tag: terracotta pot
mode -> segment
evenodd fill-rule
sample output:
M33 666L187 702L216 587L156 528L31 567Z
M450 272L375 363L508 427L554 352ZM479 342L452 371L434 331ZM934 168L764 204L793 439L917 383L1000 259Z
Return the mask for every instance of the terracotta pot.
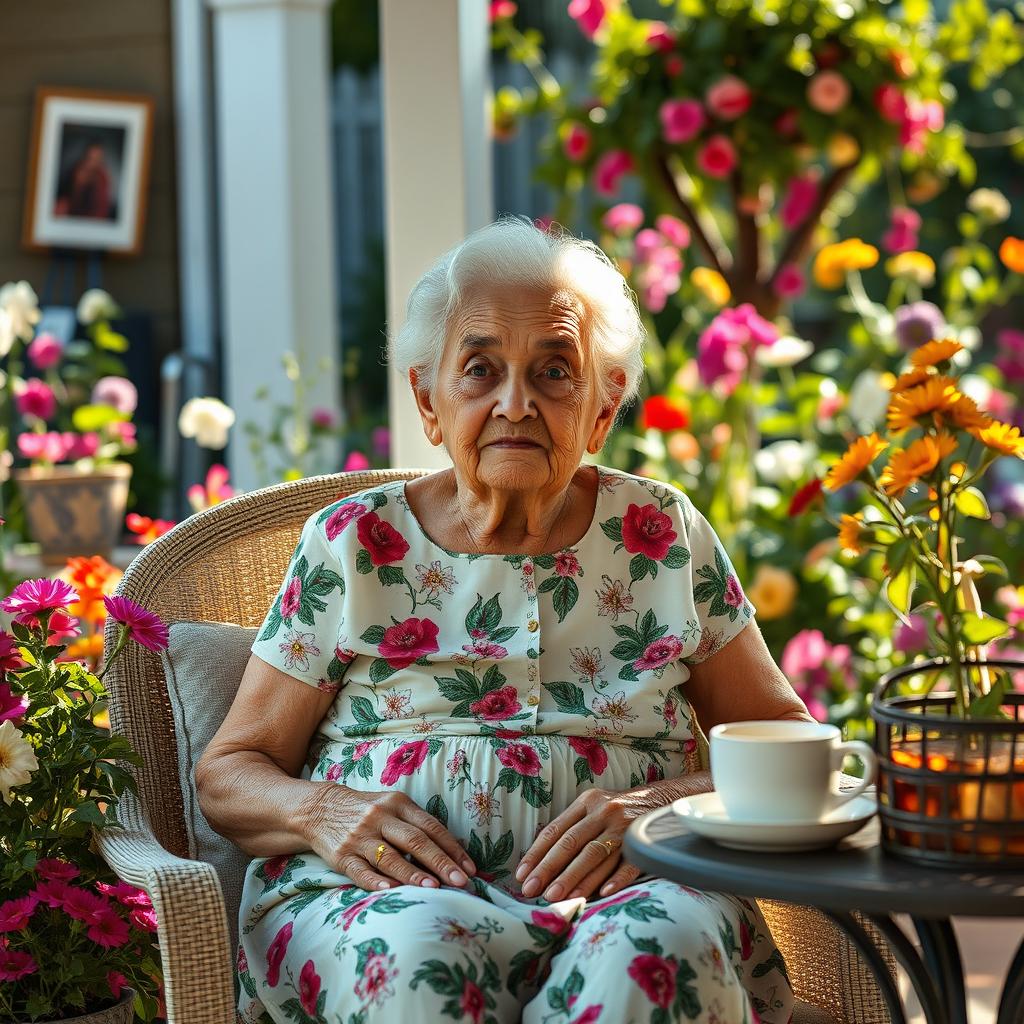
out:
M72 465L59 465L49 469L27 468L15 470L14 475L24 501L26 516L33 539L39 543L41 560L48 564L62 564L68 557L99 555L108 558L122 534L132 467L129 463L116 462L87 472L80 471Z
M936 692L899 695L899 683L909 677L946 669L947 661L939 659L909 665L884 676L875 690L871 709L879 764L878 792L883 847L887 852L921 864L960 868L978 866L1016 870L1024 869L1024 693L1009 691L1001 703L1005 717L958 719L954 693ZM1024 661L994 657L975 663L995 676L997 668L1011 672L1024 670Z
M115 1005L104 1010L69 1018L63 1018L53 1021L53 1024L132 1024L135 1018L133 1005L135 993L133 989L124 988L120 999Z

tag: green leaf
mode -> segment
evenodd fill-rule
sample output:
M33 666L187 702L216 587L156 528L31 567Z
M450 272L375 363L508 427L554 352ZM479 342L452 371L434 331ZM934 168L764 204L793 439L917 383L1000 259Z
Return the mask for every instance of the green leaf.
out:
M977 645L984 644L1008 632L1009 626L1005 621L991 617L980 616L973 612L962 612L961 617L961 633L967 643L971 645Z
M444 799L437 794L433 794L426 803L425 810L439 821L443 825L447 826L449 817L447 808Z
M684 567L690 560L690 551L680 545L672 545L661 562L665 567L674 569Z
M357 571L361 574L370 574L373 570L373 566L372 559L368 550L362 547L358 552L356 558L356 565Z
M997 680L988 693L971 700L968 710L968 716L975 719L993 717L999 714L1009 686L1009 681L1004 674Z
M629 568L632 581L635 582L642 580L649 572L654 563L644 554L638 553L631 559Z
M558 621L562 622L577 602L579 594L577 586L570 577L561 577L552 595L552 603L558 617Z
M405 583L404 571L399 567L388 565L382 565L377 569L378 578L382 585L387 586Z
M913 551L910 540L904 536L890 544L886 553L885 561L889 574L894 575L900 573L904 568Z
M621 544L622 538L622 518L617 516L611 518L600 524L602 530L607 537L613 541Z
M916 570L912 564L886 580L884 591L884 596L890 605L904 621L908 621L907 617L911 606L912 597L916 581Z
M72 412L72 422L75 429L81 432L90 432L99 431L111 423L128 421L130 417L112 406L104 404L81 405Z
M99 809L95 801L91 800L87 800L78 806L70 816L72 820L80 821L88 824L97 825L104 823L104 815Z
M377 646L384 640L385 631L384 627L380 625L374 625L367 628L361 635L360 639L365 642Z
M372 662L369 674L372 682L376 683L380 683L385 681L393 675L397 670L390 665L384 658L377 658Z
M980 490L974 487L968 487L956 493L955 500L956 509L963 515L973 518L986 520L991 518L989 508L984 495Z

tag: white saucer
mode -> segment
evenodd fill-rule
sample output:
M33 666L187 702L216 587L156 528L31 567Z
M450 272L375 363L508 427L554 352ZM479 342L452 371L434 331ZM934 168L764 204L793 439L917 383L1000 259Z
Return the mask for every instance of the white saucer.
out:
M877 800L872 796L862 795L854 798L818 821L812 822L773 822L737 821L729 818L716 791L674 800L672 807L692 831L723 846L739 850L761 852L795 852L826 848L863 827L877 811Z

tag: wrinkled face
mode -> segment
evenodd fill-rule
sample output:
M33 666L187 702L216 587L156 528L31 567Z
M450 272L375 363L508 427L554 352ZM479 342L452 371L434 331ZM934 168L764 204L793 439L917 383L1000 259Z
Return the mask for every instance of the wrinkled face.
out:
M589 350L586 309L570 293L502 286L472 289L451 321L432 394L416 393L427 434L433 444L444 443L458 470L472 483L509 491L565 486L578 467L585 450L597 451L613 421L617 401L605 408Z

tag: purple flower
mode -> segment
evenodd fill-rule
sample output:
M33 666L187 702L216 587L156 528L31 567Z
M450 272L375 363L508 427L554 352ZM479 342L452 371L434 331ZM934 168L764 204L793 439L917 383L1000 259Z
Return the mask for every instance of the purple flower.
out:
M65 581L43 578L27 580L17 585L7 597L0 601L0 608L12 616L15 621L24 624L33 619L38 614L64 608L80 600L79 594Z
M131 381L121 376L107 376L99 379L94 386L91 398L92 404L108 405L113 407L123 414L130 415L135 411L138 401L137 389Z
M103 601L109 617L127 627L131 638L151 651L159 651L167 648L168 638L168 627L156 614L145 609L126 597L116 596L104 596Z
M917 347L933 339L942 337L946 329L945 317L935 304L925 301L920 301L898 307L894 312L896 337L902 347L909 350Z

